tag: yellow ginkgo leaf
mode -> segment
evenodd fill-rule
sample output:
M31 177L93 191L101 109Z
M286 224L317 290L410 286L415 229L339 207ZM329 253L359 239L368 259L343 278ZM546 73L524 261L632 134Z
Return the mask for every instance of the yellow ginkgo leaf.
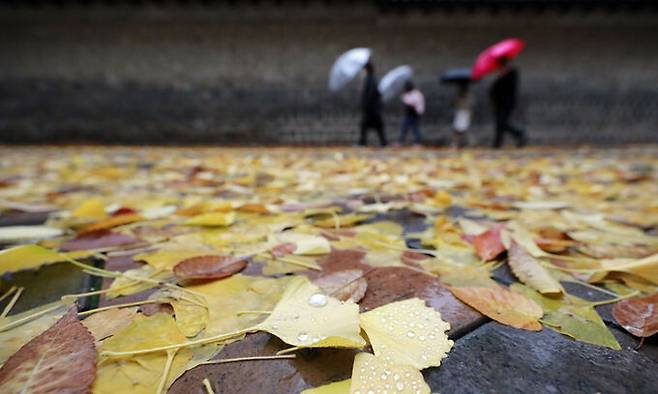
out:
M635 260L631 259L618 259L602 260L601 265L604 270L611 271L615 271L629 273L633 274L654 284L658 284L658 254L653 254L653 255L640 259Z
M95 198L90 198L83 201L78 207L71 211L71 216L81 218L89 218L97 220L100 220L106 217L105 205L101 199Z
M353 213L349 214L330 217L315 221L313 224L316 226L325 228L342 227L349 227L353 226L370 218L370 215L366 214L360 214Z
M205 298L198 295L186 294L181 291L170 288L166 288L155 293L150 296L151 299L167 299L174 310L176 322L181 332L187 337L194 337L207 326L209 318L209 313Z
M88 256L89 252L85 251L81 251L62 253L36 245L22 245L0 251L0 275L9 272L15 272L23 270L40 268L40 266L64 261L68 258L77 259Z
M136 261L142 261L156 269L161 270L173 270L173 267L182 261L189 258L206 255L216 254L215 251L202 245L197 247L187 246L182 246L176 244L172 245L166 246L156 251L137 254L132 258Z
M368 353L360 353L356 355L353 366L350 394L383 393L385 392L407 394L430 394L430 388L426 383L420 371L409 365L391 365L381 358Z
M534 331L540 331L542 327L538 320L543 314L542 308L534 301L520 294L511 291L501 286L495 286L493 287L449 287L450 291L460 300L492 319L504 324L514 327Z
M272 333L290 345L301 347L343 347L356 348L361 347L366 343L360 335L359 320L359 306L350 300L343 302L334 298L324 295L320 289L305 277L298 276L291 280L280 301L267 319L257 326L258 329Z
M340 381L331 383L321 386L305 390L300 393L302 394L349 394L352 380L350 379Z
M184 348L177 351L165 352L156 352L124 358L99 359L97 374L93 388L93 393L106 393L111 394L123 392L151 394L160 391L164 392L169 385L185 371L187 363L192 359L192 351ZM99 351L136 351L142 349L171 345L184 342L185 338L178 328L173 318L169 314L159 313L149 317L140 314L136 315L131 325L102 342ZM162 379L165 373L167 379Z
M449 340L445 332L450 329L450 324L442 320L439 312L425 305L425 301L414 298L385 305L360 315L361 326L368 336L371 345L376 355L388 362L396 364L410 365L419 370L432 366L439 366L453 345L453 341Z
M205 226L213 227L218 226L229 226L235 222L236 216L235 212L231 211L232 212L213 212L201 214L193 217L189 219L185 222L186 225Z
M203 296L207 302L209 314L209 320L203 335L208 336L237 331L252 327L263 321L266 315L258 312L272 310L281 297L287 285L290 281L291 277L283 277L278 279L264 278L237 274L225 279L186 287L195 293ZM242 313L256 310L257 313Z
M153 281L163 281L173 277L172 271L158 270L148 265L145 265L139 268L128 270L123 272L124 276L117 277L112 283L105 297L112 298L122 296L135 294L140 292L157 286L157 282Z
M331 249L329 241L325 237L314 235L288 231L270 235L268 240L271 245L274 246L285 243L293 243L296 247L292 253L296 255L320 255L329 253Z

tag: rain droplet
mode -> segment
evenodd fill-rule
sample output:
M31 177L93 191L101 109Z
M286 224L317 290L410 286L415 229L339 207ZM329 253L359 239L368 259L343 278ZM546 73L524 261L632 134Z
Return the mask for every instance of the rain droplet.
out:
M417 338L421 341L424 341L425 339L425 337L421 335L422 336L420 336Z
M397 382L395 386L398 391L403 391L404 389L404 384L401 382Z
M398 381L400 379L400 375L396 373L396 374L393 375L393 379L396 381Z
M319 293L318 293L311 295L308 301L309 305L316 307L323 307L327 305L328 301L328 299L326 295Z
M304 342L308 340L309 339L309 335L307 333L303 333L303 332L298 334L297 339L302 342Z
M408 331L406 335L407 335L407 337L413 338L415 335L416 334L412 331Z
M382 374L381 377L382 380L385 380L389 377L385 374Z

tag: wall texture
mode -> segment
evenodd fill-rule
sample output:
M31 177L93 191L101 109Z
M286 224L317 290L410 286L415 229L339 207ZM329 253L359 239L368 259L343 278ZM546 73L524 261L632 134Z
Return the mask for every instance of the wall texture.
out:
M399 64L411 64L416 71L416 82L428 98L428 113L424 120L424 134L429 142L440 143L449 140L451 87L438 84L437 74L448 67L469 66L479 51L492 42L512 35L527 39L528 47L517 62L522 74L522 102L517 121L529 129L533 144L584 143L600 144L658 142L658 13L552 12L521 11L487 12L383 12L369 6L310 4L305 6L281 5L160 7L152 6L126 7L0 8L0 143L49 142L275 144L315 144L352 143L356 138L358 118L358 81L336 96L326 91L327 74L336 55L353 46L371 46L379 74ZM473 139L480 144L488 144L492 135L484 82L475 86L477 102ZM397 132L401 110L397 101L386 106L387 131L392 138Z

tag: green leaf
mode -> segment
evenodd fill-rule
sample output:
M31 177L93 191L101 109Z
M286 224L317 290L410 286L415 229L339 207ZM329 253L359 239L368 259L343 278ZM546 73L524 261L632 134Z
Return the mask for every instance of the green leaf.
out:
M616 339L606 326L594 308L587 301L574 296L567 295L560 298L552 298L544 296L529 288L520 284L516 283L510 286L512 290L523 294L537 302L542 308L545 314L541 321L546 326L556 331L580 341L592 344L608 347L617 350L622 350Z

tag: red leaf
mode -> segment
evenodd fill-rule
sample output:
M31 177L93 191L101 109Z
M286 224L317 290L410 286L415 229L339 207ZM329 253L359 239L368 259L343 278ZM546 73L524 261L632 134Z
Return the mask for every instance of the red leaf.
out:
M271 253L275 258L283 257L287 255L291 254L295 251L297 247L294 243L287 242L275 246L271 248Z
M133 209L125 207L122 207L113 212L111 216L115 217L117 216L130 214L133 215L138 214L136 213L138 212Z
M500 233L503 226L493 226L485 232L475 237L473 241L473 244L476 250L477 255L482 259L486 261L492 260L505 250L505 247L502 242Z
M76 307L72 309L50 328L26 344L7 360L0 370L0 385L2 393L89 393L95 377L96 365L96 353L93 336L82 324L77 318Z
M622 300L615 304L612 310L613 317L622 327L632 334L639 337L647 337L658 333L658 293L646 297L626 299Z
M217 279L230 276L240 271L245 268L247 264L247 260L243 258L239 258L232 256L207 255L209 256L199 256L186 259L178 263L173 269L174 274L181 279Z
M61 245L60 250L65 251L86 250L116 246L134 243L138 241L136 238L128 235L112 232L105 229L81 234L75 238L65 242Z

